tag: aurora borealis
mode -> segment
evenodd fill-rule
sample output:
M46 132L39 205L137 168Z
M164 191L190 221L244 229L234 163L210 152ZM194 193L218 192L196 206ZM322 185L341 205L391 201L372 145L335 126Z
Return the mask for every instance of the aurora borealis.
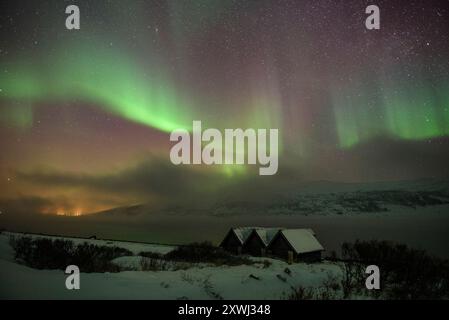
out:
M365 7L373 1L267 1L206 0L190 1L166 0L144 1L20 1L1 3L0 45L0 211L13 211L24 205L40 213L76 212L85 213L145 202L159 203L165 200L213 198L230 190L242 196L249 196L258 188L277 192L303 181L327 180L356 182L429 178L446 178L449 174L449 13L443 1L374 1L381 9L381 31L368 31L365 27ZM257 176L250 167L238 165L209 168L200 167L176 168L169 161L169 132L179 128L190 129L194 119L214 128L279 128L279 175L270 178ZM65 6L74 3L81 9L81 31L65 30Z

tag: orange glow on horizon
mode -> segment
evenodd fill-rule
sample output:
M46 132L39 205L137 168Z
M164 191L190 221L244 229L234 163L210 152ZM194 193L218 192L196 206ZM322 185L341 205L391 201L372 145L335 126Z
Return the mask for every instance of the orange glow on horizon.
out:
M83 215L83 210L81 209L70 210L68 209L58 208L60 209L56 210L56 215L59 216L75 217L79 217ZM55 213L54 212L47 210L42 214L47 214L51 215Z

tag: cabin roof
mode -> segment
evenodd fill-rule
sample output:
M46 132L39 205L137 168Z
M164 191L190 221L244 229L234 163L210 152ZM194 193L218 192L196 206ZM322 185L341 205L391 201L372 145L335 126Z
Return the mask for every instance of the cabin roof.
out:
M269 244L276 235L281 229L279 228L255 228L254 231L259 237L266 247L267 246L270 245Z
M243 244L247 239L251 233L255 228L253 227L239 227L235 228L232 228L232 230L237 237L241 244Z
M280 231L280 232L288 242L293 249L298 253L305 253L319 251L323 251L324 249L323 247L316 238L312 229L285 229Z

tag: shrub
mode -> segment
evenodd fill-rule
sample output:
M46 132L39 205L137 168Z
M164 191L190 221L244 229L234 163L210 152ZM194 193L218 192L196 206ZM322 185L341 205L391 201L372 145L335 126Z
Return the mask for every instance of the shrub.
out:
M321 286L315 287L302 287L304 286L293 287L290 293L286 295L284 293L284 298L287 300L333 300L341 298L341 294L340 285L337 278L329 273L326 279L322 282Z
M366 276L364 272L366 267L371 264L377 265L380 269L381 273L381 290L372 293L377 295L383 294L385 298L392 299L440 299L449 297L449 261L428 255L425 251L408 248L406 245L393 243L385 241L357 241L353 244L345 243L342 247L342 255L345 262L346 275L343 287L350 291L355 287L363 289Z
M176 247L176 249L166 254L164 258L168 260L189 262L196 263L212 263L216 265L232 265L253 264L254 262L248 258L235 256L226 251L221 248L213 246L210 242L203 242L201 243L193 243L189 245Z
M315 294L313 288L306 288L302 286L295 287L297 288L292 287L292 289L291 293L285 296L286 301L287 300L314 300L315 298Z
M90 244L86 242L77 246L73 256L72 257L75 265L79 266L79 268L85 272L119 272L120 268L112 263L110 262L116 258L126 256L133 256L132 252L126 249L117 247L101 246Z
M154 252L139 252L139 254L137 255L144 257L156 259L161 259L165 256L163 254Z
M65 270L68 265L77 265L82 272L119 272L120 268L111 262L113 259L124 256L131 256L132 254L129 250L117 247L99 246L87 243L76 245L71 241L67 240L43 238L35 239L28 237L11 237L10 243L15 252L15 259L20 262L32 268L39 269L56 269Z
M164 271L169 270L169 268L167 262L161 259L145 257L140 258L140 263L141 271Z
M117 247L107 246L99 246L85 242L76 246L71 240L43 238L34 239L30 237L10 237L10 243L15 252L15 259L20 263L36 269L57 269L64 270L69 265L77 265L82 272L118 272L126 270L110 261L120 257L134 255L129 250ZM140 270L147 271L162 271L171 269L184 269L189 267L191 263L211 263L215 265L232 265L253 264L254 262L248 258L235 256L207 242L205 243L196 243L186 246L181 246L165 255L159 253L149 252L140 252L139 256L143 257L139 260ZM173 265L170 261L177 262Z
M45 238L33 240L31 237L12 237L10 243L15 252L15 259L20 262L32 268L39 269L64 269L69 265L75 263L70 263L71 261L70 256L74 254L75 249L73 243L74 242L57 239L53 240Z

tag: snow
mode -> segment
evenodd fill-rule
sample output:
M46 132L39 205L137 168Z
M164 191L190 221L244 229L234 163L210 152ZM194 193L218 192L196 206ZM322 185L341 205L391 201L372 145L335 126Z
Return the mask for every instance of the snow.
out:
M342 272L339 265L333 263L305 264L301 263L289 265L283 261L263 258L253 258L257 262L253 265L244 265L232 267L222 266L193 265L186 270L152 271L129 271L117 273L81 273L81 289L70 291L65 288L66 275L60 270L36 270L14 262L13 251L9 244L9 234L3 233L0 237L0 299L159 299L215 299L219 298L230 299L279 299L290 292L292 287L301 285L306 287L319 286L326 280L329 275L341 276ZM167 246L136 244L109 241L109 245L124 245L133 252L146 251L150 248L160 252L167 250ZM117 258L113 263L127 263L131 265L137 265L142 257L136 256ZM104 240L95 240L75 239L81 242L87 241L96 244ZM270 261L270 266L261 262L265 260ZM290 270L290 275L285 272L286 268ZM254 275L258 280L249 276Z
M281 231L284 236L292 246L296 253L304 253L325 250L322 246L314 236L313 231L311 233L310 229L286 229Z
M282 228L275 228L255 227L240 227L236 228L232 228L232 229L236 235L243 245L249 237L252 232L255 231L266 246L268 245L277 233Z
M118 241L95 239L76 238L70 237L53 236L32 234L25 234L9 232L3 232L4 235L9 236L23 236L30 237L36 239L40 238L61 239L73 241L75 245L81 244L87 242L99 246L118 247L126 249L130 251L135 255L139 254L141 252L152 252L156 253L165 254L171 251L177 247L175 246L159 244L153 244L134 242Z
M280 228L256 228L255 231L266 246L268 246L268 245L275 236L280 230Z
M242 244L246 241L249 236L254 229L254 227L240 227L236 228L232 228L233 231Z

